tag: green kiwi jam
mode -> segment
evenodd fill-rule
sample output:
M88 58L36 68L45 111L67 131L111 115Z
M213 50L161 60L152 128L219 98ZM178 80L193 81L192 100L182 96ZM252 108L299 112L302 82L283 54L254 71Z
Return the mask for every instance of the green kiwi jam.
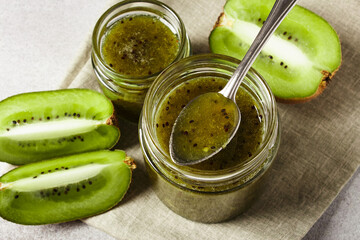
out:
M182 166L183 169L195 169L216 171L229 169L244 162L256 153L263 141L264 127L263 117L258 104L256 100L252 97L248 91L240 87L237 93L236 100L241 112L241 123L237 135L237 140L234 146L227 146L235 149L234 153L231 157L226 156L208 160L198 164L190 166ZM169 142L172 128L174 123L183 107L192 99L202 94L209 92L218 92L225 86L226 80L219 77L200 77L182 83L170 92L162 101L156 115L156 136L162 148L169 154ZM202 135L198 128L191 128L183 132L186 136L184 141L191 141L191 145L196 152L199 149L203 149L207 147L211 148L213 146L207 146L208 139L217 137L218 133L211 134L207 136ZM213 108L214 111L220 112L225 121L227 120L226 116L228 116L224 110ZM222 130L226 131L226 125ZM192 151L190 148L186 151Z
M123 18L114 23L106 33L101 46L101 54L106 63L116 72L123 75L137 78L150 76L154 74L158 73L168 66L177 56L179 45L177 36L162 22L158 19L154 17L146 15L136 15Z

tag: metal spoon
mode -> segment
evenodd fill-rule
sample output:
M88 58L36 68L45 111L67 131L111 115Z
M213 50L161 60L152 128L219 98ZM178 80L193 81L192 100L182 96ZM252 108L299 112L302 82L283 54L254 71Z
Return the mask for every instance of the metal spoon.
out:
M243 59L226 85L219 93L207 93L199 96L188 103L183 109L176 120L172 129L169 145L171 159L177 164L182 165L191 165L196 164L211 158L227 146L236 134L241 122L241 115L240 110L237 105L235 99L237 91L242 81L266 42L298 0L276 0L274 5L264 24ZM216 130L213 125L219 123L213 119L221 113L216 112L210 113L203 111L206 106L212 109L217 109L219 101L228 106L220 109L222 113L226 112L229 120L224 126L224 131L220 134L216 135L213 142L209 142L209 146L203 147L196 149L199 145L191 140L185 141L188 133L187 129L193 126L196 118L191 118L197 116L200 122L197 127L201 127L202 134L209 128Z

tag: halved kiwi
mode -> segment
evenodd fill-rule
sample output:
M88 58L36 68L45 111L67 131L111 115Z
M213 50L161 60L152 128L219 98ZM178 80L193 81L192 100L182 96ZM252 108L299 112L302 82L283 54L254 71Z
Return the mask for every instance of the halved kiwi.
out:
M287 102L304 102L320 94L326 86L341 64L341 48L338 36L334 30L324 19L312 12L300 6L295 6L281 24L267 43L255 62L253 66L266 80L277 99ZM224 11L220 16L209 38L210 47L212 52L232 56L239 59L243 58L250 45L266 19L275 1L273 0L228 0L224 7Z
M135 165L131 158L126 156L125 151L115 151L103 150L101 151L84 153L60 158L33 163L17 168L7 173L0 178L0 217L19 224L33 225L55 223L69 221L94 215L105 211L116 205L123 197L127 191L131 181L132 171L135 167Z
M87 89L68 89L62 90L28 93L21 94L10 97L0 102L0 160L9 163L19 165L50 158L88 151L110 148L115 145L120 136L120 132L118 128L112 125L114 119L113 114L113 105L106 97L97 92Z

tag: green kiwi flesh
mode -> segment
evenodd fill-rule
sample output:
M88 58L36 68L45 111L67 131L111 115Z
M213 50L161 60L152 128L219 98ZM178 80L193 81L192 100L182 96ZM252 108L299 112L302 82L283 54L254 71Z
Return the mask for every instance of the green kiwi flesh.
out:
M295 6L281 24L267 43L253 65L253 66L264 78L277 98L286 102L306 101L320 94L341 64L341 48L339 39L335 31L324 19L312 12L300 6ZM273 0L228 0L224 7L224 12L220 16L209 38L210 47L212 52L231 56L239 59L243 58L253 40L266 19L275 1Z
M101 94L92 90L86 89L67 89L62 90L28 93L21 94L10 97L0 102L0 161L8 162L12 164L19 165L51 158L83 152L110 148L114 146L120 137L120 132L118 128L112 125L113 115L114 110L111 101Z
M36 225L63 222L88 217L105 211L115 206L123 197L128 190L135 165L131 158L127 157L124 151L116 150L117 151L102 150L100 151L90 152L73 155L55 159L42 161L21 166L7 173L0 178L0 217L16 223L28 225Z

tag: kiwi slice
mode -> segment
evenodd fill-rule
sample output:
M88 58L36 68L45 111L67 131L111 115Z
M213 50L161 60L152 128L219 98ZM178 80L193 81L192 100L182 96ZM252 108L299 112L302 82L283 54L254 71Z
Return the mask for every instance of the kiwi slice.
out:
M266 80L277 99L287 102L303 102L311 99L321 93L324 89L341 64L341 48L338 36L334 30L324 19L312 12L300 6L295 6L281 24L267 43L255 62L253 66ZM210 47L212 52L232 56L239 59L243 58L253 40L266 19L275 1L273 0L228 0L224 7L224 11L220 16L209 38Z
M19 224L33 225L55 223L69 221L94 215L105 211L116 205L123 197L127 191L131 181L132 171L135 167L135 165L131 158L126 156L125 152L118 150L114 151L102 150L101 151L91 152L28 164L15 169L7 173L0 178L0 217Z
M12 164L19 165L50 158L88 151L110 148L115 145L120 136L120 132L118 128L112 125L113 121L113 105L106 97L97 92L87 89L68 89L62 90L28 93L21 94L10 97L0 102L0 161L8 162Z

